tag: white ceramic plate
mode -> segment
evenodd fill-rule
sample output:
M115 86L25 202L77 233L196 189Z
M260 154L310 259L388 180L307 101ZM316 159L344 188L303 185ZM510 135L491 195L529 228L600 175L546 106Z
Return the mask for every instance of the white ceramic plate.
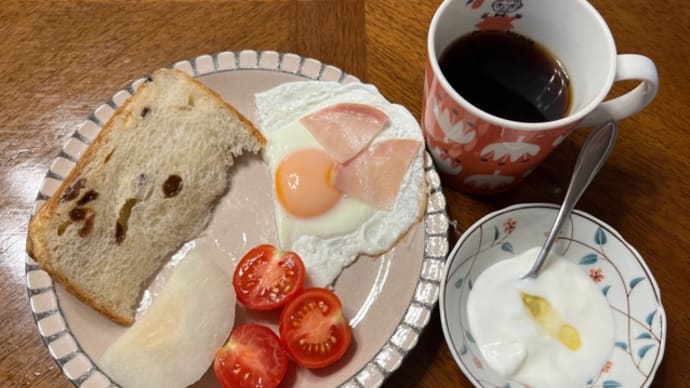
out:
M317 386L378 387L400 364L405 356L415 345L421 331L428 322L437 299L444 262L448 249L447 237L448 223L439 178L427 153L424 165L429 191L425 216L397 246L379 258L361 257L340 276L335 285L353 329L353 343L343 359L330 367L315 372L291 366L285 386ZM39 331L51 354L68 378L78 387L107 387L114 383L99 367L98 361L106 348L125 329L103 317L68 293L27 255L26 262L26 280L30 303ZM172 66L194 76L214 90L251 120L255 119L253 94L286 82L308 79L347 83L360 81L338 69L309 58L269 51L244 50L200 56L191 60L178 62ZM233 262L258 243L275 242L271 195L258 195L261 187L270 188L267 169L258 156L240 159L235 171L230 191L221 201L205 234L181 249L201 249L214 256L230 272ZM95 110L63 147L50 167L36 200L34 212L52 195L111 115L146 79L142 78L133 82ZM276 326L277 313L252 314L238 307L236 324L250 319ZM195 386L204 387L218 386L210 370ZM165 268L150 287L152 296L165 280L169 268ZM243 222L228 222L229 216Z
M651 272L640 255L614 228L586 213L575 210L563 227L553 250L566 259L578 265L596 284L609 303L614 318L615 336L611 356L596 376L585 376L589 381L587 387L616 388L621 387L649 387L663 356L667 334L665 313L661 302L659 288ZM442 281L440 301L441 319L445 337L454 358L469 380L477 387L522 387L527 385L500 377L486 365L469 329L466 313L466 302L474 281L482 271L499 261L518 255L530 248L542 246L559 209L554 204L518 204L489 214L466 230L456 244L448 259L448 265Z

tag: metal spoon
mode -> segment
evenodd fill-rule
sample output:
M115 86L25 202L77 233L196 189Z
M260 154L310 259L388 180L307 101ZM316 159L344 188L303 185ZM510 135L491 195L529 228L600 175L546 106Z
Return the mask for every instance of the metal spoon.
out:
M568 217L579 199L605 162L615 143L617 129L615 121L609 121L592 131L583 145L577 160L569 186L562 204L551 230L532 268L523 278L536 278L548 255L555 241L564 222Z

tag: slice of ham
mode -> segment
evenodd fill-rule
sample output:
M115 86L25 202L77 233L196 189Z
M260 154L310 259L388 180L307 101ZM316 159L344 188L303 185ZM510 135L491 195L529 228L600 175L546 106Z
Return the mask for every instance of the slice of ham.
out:
M333 184L339 191L356 198L376 208L390 210L393 206L405 175L416 156L421 144L419 141L408 139L390 139L373 144L346 163L338 165L335 169L333 177Z
M383 129L389 121L388 116L382 111L369 105L354 103L340 103L320 110L303 117L299 120L311 133L316 139L338 162L342 163L351 159L366 147Z

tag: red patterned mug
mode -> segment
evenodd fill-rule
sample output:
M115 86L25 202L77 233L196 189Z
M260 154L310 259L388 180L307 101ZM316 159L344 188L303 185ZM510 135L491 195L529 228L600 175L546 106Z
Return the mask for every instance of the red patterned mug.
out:
M606 23L594 8L585 0L446 0L435 13L428 33L428 60L425 77L422 124L428 148L442 177L444 183L456 189L472 193L496 193L515 187L576 128L594 126L610 119L618 120L639 112L653 99L658 88L658 77L655 65L648 57L634 54L617 54L613 37ZM553 121L530 123L508 120L486 113L471 104L453 89L439 68L439 58L444 49L459 37L478 30L494 30L511 31L537 41L560 60L569 76L571 95L570 108L565 117ZM638 86L624 95L604 101L614 81L641 80Z

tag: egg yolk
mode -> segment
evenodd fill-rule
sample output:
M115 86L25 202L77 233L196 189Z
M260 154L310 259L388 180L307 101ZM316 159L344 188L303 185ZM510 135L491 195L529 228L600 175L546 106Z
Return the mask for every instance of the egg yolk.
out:
M331 181L332 170L335 166L335 161L325 152L316 148L311 148L294 151L281 160L276 170L275 179L276 196L279 202L286 211L296 217L305 218L315 217L326 212L335 205L341 197L340 192L332 186Z

